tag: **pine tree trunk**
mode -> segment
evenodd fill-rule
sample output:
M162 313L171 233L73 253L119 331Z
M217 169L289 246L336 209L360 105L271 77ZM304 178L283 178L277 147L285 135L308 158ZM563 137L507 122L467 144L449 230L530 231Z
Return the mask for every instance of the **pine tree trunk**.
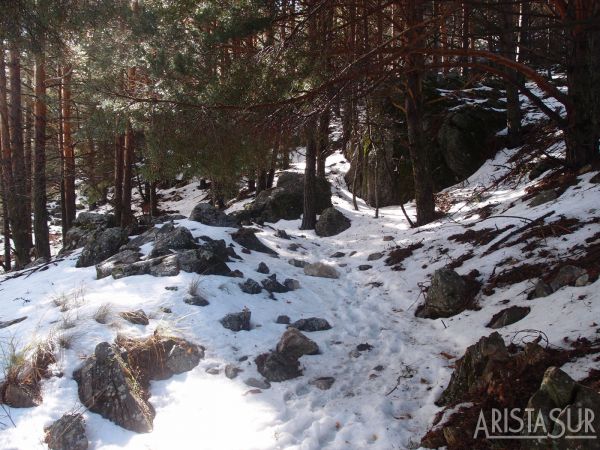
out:
M306 152L304 178L304 195L303 215L300 229L305 230L314 229L316 222L315 188L316 178L317 137L317 125L315 117L311 117L305 126L306 146Z
M9 70L10 82L10 99L9 122L11 156L12 160L13 188L16 196L15 201L14 214L11 218L11 226L15 250L15 268L20 269L30 262L31 232L27 227L30 222L27 218L26 199L26 186L24 160L23 131L22 110L20 53L16 46L12 46L9 52L10 56Z
M519 15L519 4L508 4L502 5L502 31L500 37L500 45L502 55L515 61L517 61ZM510 148L518 147L521 142L521 121L522 117L519 96L519 87L511 82L505 82L507 101L507 116L508 144ZM514 79L519 80L522 78L515 71L507 68L503 70Z
M413 54L407 57L407 66L411 69L407 75L407 89L405 105L408 133L409 149L413 170L417 216L417 224L422 225L433 221L435 217L435 205L428 146L425 142L424 137L422 112L423 106L422 82L423 72L423 55ZM408 26L412 29L408 34L408 40L418 46L423 42L423 37L416 27L423 22L423 0L410 0L408 10Z
M65 67L62 72L63 73L62 88L62 119L63 123L62 130L63 134L62 143L63 147L64 185L64 202L63 206L65 222L63 222L63 230L66 232L71 228L76 216L76 210L75 206L76 202L75 187L75 164L74 145L72 137L72 112L71 89L71 67Z
M329 150L329 134L330 118L331 116L329 108L319 116L319 124L317 140L317 163L316 176L319 178L325 178L325 170L326 160Z
M47 203L46 180L46 131L47 117L45 75L45 61L44 54L41 52L36 55L34 77L35 94L34 109L34 134L33 189L33 210L34 220L33 225L35 240L36 257L50 258L50 252Z
M7 192L6 183L3 177L1 181L2 195L2 204L3 226L3 236L4 240L3 244L4 250L3 261L3 265L5 272L11 271L11 247L10 243L11 239L10 232L9 213L8 209Z
M123 227L127 227L131 224L133 219L132 208L132 186L133 166L135 158L135 149L134 134L130 123L128 123L124 141L123 160L123 173L122 204L122 212L120 226Z
M26 211L25 216L27 219L27 224L26 226L28 230L32 229L32 177L32 144L33 122L33 106L32 101L28 98L26 105L23 109L24 135L24 157L25 179L25 195L26 199L25 206ZM28 85L32 85L32 81L30 77L28 77Z
M122 213L123 207L122 205L123 197L122 193L123 191L123 138L120 134L115 135L114 158L114 196L113 201L115 220L117 224L120 224L122 220Z

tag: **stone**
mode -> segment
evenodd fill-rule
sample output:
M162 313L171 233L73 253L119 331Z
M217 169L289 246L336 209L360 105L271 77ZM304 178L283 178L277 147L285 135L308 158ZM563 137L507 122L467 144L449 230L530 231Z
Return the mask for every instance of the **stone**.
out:
M515 305L504 309L493 316L489 323L486 326L493 329L496 329L513 324L521 320L525 317L530 313L531 309L530 307L523 307Z
M272 352L259 355L255 360L258 371L262 376L270 382L280 382L299 377L302 373L299 363L297 359L287 357L277 352Z
M574 285L577 287L581 287L586 286L589 282L589 278L590 278L587 272L586 272L576 279Z
M140 325L149 325L149 320L145 312L141 309L134 311L129 311L123 312L119 314L122 318L133 324Z
M445 267L434 272L430 286L426 296L425 303L414 313L417 317L434 319L442 317L450 317L463 311L467 305L467 285L463 278L450 268Z
M27 319L28 316L25 316L5 321L0 321L0 329L6 328L19 323Z
M264 244L256 237L255 230L250 228L240 228L239 230L231 234L232 239L246 249L264 253L272 255L278 255L275 251L268 247Z
M339 211L333 207L331 207L324 210L315 224L315 233L321 237L328 237L337 235L351 227L351 221Z
M554 200L558 198L557 193L553 190L546 190L539 193L529 202L528 207L536 207Z
M227 364L225 367L224 371L225 375L228 379L235 379L242 370L242 369L236 366L231 364Z
M544 158L536 163L529 173L529 180L531 181L537 178L547 171L557 167L557 162L552 159L548 158Z
M540 390L544 391L554 403L557 406L562 408L572 402L576 385L575 381L563 371L556 367L550 367L545 372L540 386Z
M238 222L254 220L260 223L265 222L276 222L280 220L292 220L299 219L303 213L304 181L304 175L296 172L284 172L278 177L276 187L261 191L254 201L245 206L244 210L231 214ZM315 185L315 210L318 215L326 208L332 206L330 185L325 178L317 178Z
M309 384L314 386L321 390L329 390L335 382L335 378L333 377L320 377L310 381Z
M206 373L210 374L211 375L219 375L220 373L220 369L216 367L206 368Z
M195 249L198 247L191 233L186 227L178 226L171 231L157 235L154 246L149 256L152 258L165 255L170 254L172 250L184 250Z
M37 406L42 403L41 393L37 382L31 384L22 382L5 382L0 386L4 392L2 396L2 403L14 408L28 408Z
M358 268L359 271L363 271L370 270L372 267L372 265L368 265L364 264L365 265L359 265Z
M116 254L121 246L128 241L127 231L123 228L115 227L100 231L94 232L89 238L83 249L75 267L89 267L98 264Z
M281 337L277 345L276 350L278 353L292 359L297 359L304 355L314 355L319 353L319 349L318 345L295 328L288 328Z
M278 281L277 281L275 273L269 277L262 280L261 283L264 289L271 293L285 293L289 291L289 289Z
M542 280L538 280L531 295L531 298L542 298L547 296L553 293L553 290L551 286L546 283Z
M237 269L232 271L228 274L229 277L236 278L244 278L244 273Z
M264 380L260 380L256 378L250 377L252 378L248 378L243 382L248 386L260 389L269 389L271 386L269 382Z
M302 248L301 244L293 243L286 248L291 251L296 251L300 248Z
M384 255L384 254L380 252L376 252L369 255L368 254L367 260L369 261L373 261L381 259Z
M49 426L44 428L45 434L44 442L48 445L49 450L88 450L88 441L85 428L85 421L82 414L76 413L74 414L66 414Z
M343 252L338 251L331 255L331 258L341 258L345 256L346 254Z
M289 325L291 321L288 315L279 315L276 320L277 325L278 324L282 324Z
M155 412L151 405L145 400L142 392L138 389L136 381L131 375L131 371L118 352L107 341L96 345L94 356L89 358L72 375L78 385L78 394L83 405L92 411L128 430L142 433L152 431Z
M251 312L247 308L242 311L237 313L230 313L223 317L220 321L223 327L235 332L238 332L243 330L248 331L250 330L250 324Z
M231 269L227 266L226 262L229 258L224 254L220 254L218 250L214 248L214 245L206 244L195 250L187 250L177 255L178 264L181 270L192 273L196 273L202 275L216 275L227 276L231 273ZM223 250L225 248L223 243Z
M200 295L196 294L194 295L188 294L184 299L184 303L188 304L188 305L204 307L209 305L209 302L205 298Z
M287 233L285 230L279 229L278 229L275 234L276 237L287 240L291 240L291 238Z
M289 259L288 262L291 265L298 268L304 268L307 264L308 266L308 262L306 261L293 258L294 259Z
M270 273L270 269L269 268L264 262L260 262L256 270L256 272L264 274L268 274Z
M246 279L243 283L238 283L239 286L242 291L248 294L254 295L255 294L259 294L262 290L262 288L260 284L256 281L250 278Z
M100 263L95 266L97 279L101 279L110 276L115 266L132 264L139 261L141 259L142 255L138 250L125 249L116 254L104 261Z
M579 278L587 275L587 271L581 268L571 265L565 265L560 268L558 272L550 283L550 286L554 292L564 286L570 285L574 285ZM587 284L587 279L585 281Z
M222 211L218 209L209 203L202 202L204 203L198 203L191 212L189 219L195 221L202 223L202 224L217 227L232 227L236 225L236 221L231 217Z
M381 239L385 242L393 241L394 240L394 236L388 235L385 236Z
M298 280L294 279L286 278L288 279L285 279L283 284L289 291L293 291L298 289L300 288L300 284Z
M332 328L328 321L326 319L314 317L304 319L300 319L295 322L291 324L291 326L301 331L312 332L328 330Z
M338 271L334 267L321 262L315 262L317 263L307 264L304 268L304 273L309 276L327 278L336 279L340 276Z

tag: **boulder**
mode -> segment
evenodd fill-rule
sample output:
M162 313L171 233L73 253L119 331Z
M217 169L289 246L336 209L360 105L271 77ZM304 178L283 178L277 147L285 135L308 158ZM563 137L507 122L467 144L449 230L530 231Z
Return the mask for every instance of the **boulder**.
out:
M523 307L515 305L504 309L493 316L489 323L487 325L488 328L496 329L513 324L521 320L525 317L530 313L531 309L530 307Z
M423 318L432 318L449 317L457 314L461 312L467 307L468 299L468 287L464 279L452 269L445 267L434 272L432 279L431 284L427 293L424 305L417 309L415 316Z
M288 315L279 315L276 320L277 325L278 324L282 324L289 325L291 321Z
M258 294L262 291L262 288L260 284L256 281L250 278L246 279L243 283L238 284L241 290L246 293L251 295Z
M242 370L242 369L232 364L227 364L225 367L224 372L227 378L230 379L235 379Z
M150 255L151 258L170 254L172 250L184 250L195 249L198 247L191 233L186 227L179 226L166 233L157 233L155 243Z
M40 388L37 381L29 383L24 381L10 382L4 382L0 387L0 392L3 391L2 398L2 403L14 408L28 408L37 406L42 403L42 398Z
M373 261L381 259L384 255L384 254L380 252L376 252L369 255L368 254L367 261Z
M558 195L554 190L546 190L539 193L529 202L528 207L535 207L549 202L553 200L557 199Z
M189 218L191 220L199 222L205 225L220 227L232 227L236 224L235 220L225 213L209 203L202 202L196 205L192 211Z
M269 268L264 262L260 262L256 270L256 272L264 274L268 274L270 273L270 269Z
M244 309L243 311L235 313L230 313L224 316L220 321L223 327L235 332L238 332L243 330L248 331L250 330L250 325L251 313L249 309Z
M118 252L120 247L128 241L128 235L126 229L115 227L100 231L95 232L89 238L76 264L76 267L89 267L98 264L114 255Z
M79 248L84 247L90 240L94 238L96 233L116 226L115 217L109 213L105 215L96 213L86 212L81 212L73 223L73 225L66 233L61 252L70 251Z
M269 389L271 386L269 382L264 380L260 380L256 378L252 377L245 379L244 383L248 386L259 389Z
M300 319L295 322L291 324L291 326L301 331L312 332L328 330L332 328L328 321L326 319L314 317L304 319Z
M85 421L81 413L75 413L73 414L66 414L49 426L44 428L45 434L44 442L48 445L49 450L88 450L88 441L85 428Z
M246 249L264 253L272 255L278 254L273 250L261 242L256 236L256 230L249 228L242 228L237 231L231 234L232 239Z
M94 357L89 358L73 373L73 377L77 383L79 398L85 407L107 419L128 430L138 432L150 432L153 428L154 409L144 397L132 375L131 371L116 348L104 341L96 346Z
M560 268L558 272L550 283L550 286L554 292L564 286L571 285L575 285L578 280L581 278L585 281L579 283L584 285L588 282L589 277L586 270L572 265L565 265Z
M141 309L134 311L129 311L123 312L119 314L123 319L133 324L140 325L149 325L149 320L145 312Z
M292 220L299 219L303 212L304 174L293 172L283 172L278 179L276 187L262 191L257 195L255 200L247 205L244 210L233 213L238 223L245 220L253 220L259 222L276 222L280 220ZM331 191L329 183L324 178L317 178L315 185L315 208L318 215L325 209L331 206Z
M188 304L188 305L204 307L209 305L209 302L205 298L198 294L188 294L184 299L184 303Z
M319 349L318 345L295 328L288 328L282 336L275 350L282 355L293 359L297 359L304 355L314 355L319 353Z
M143 255L139 251L128 249L125 250L123 250L104 261L96 265L96 271L97 279L101 279L111 275L114 268L119 265L125 265L132 264L139 261Z
M294 279L286 278L288 279L285 279L283 284L288 291L292 291L296 290L300 288L300 284L298 280Z
M281 284L276 278L276 274L274 274L262 280L261 283L264 289L271 293L284 293L290 291L287 287Z
M310 381L309 384L314 386L321 390L329 390L335 382L335 378L331 377L320 377Z
M363 265L359 265L358 268L359 271L366 271L372 269L373 266L372 265L364 264Z
M315 224L315 231L318 236L323 237L327 237L336 235L351 227L351 221L334 207L331 207L324 210Z
M293 258L288 260L288 263L293 266L299 268L303 268L307 265L310 264L306 261Z
M260 354L255 360L257 367L259 373L270 382L280 382L299 377L302 373L299 363L297 359L291 358L276 352Z
M309 276L327 278L335 279L339 278L339 273L334 267L321 262L314 263L308 264L304 266L304 273Z

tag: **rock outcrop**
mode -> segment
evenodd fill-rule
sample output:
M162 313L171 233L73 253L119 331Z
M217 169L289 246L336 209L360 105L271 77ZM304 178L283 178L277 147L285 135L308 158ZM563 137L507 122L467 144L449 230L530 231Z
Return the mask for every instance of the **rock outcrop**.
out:
M318 236L323 237L327 237L336 235L351 227L351 221L339 211L333 207L331 207L324 210L319 217L315 225L315 231Z

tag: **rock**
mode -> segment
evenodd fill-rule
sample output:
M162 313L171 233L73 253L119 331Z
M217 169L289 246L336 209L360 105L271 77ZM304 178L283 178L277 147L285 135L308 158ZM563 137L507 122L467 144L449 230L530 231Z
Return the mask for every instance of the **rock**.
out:
M531 181L537 178L547 171L557 167L558 163L554 160L549 158L544 158L535 164L535 165L532 169L529 174L529 180Z
M228 274L229 277L238 278L244 278L244 273L237 269L232 271Z
M280 220L292 220L299 219L303 213L304 175L300 173L290 172L283 172L279 177L275 188L264 190L259 193L254 201L246 206L244 210L232 214L238 222L252 220L259 222L276 222ZM325 209L331 206L331 192L329 183L324 178L317 178L315 185L315 208L318 215Z
M299 260L294 258L295 259L289 259L288 262L291 265L298 268L303 268L308 265L308 262L303 260Z
M553 290L550 285L549 285L542 280L539 280L536 284L533 293L531 294L531 298L540 298L545 297L553 293Z
M361 343L356 346L356 350L360 352L371 351L373 348L373 346L368 343Z
M116 227L115 216L111 214L103 214L91 212L80 212L73 223L73 227L78 227L86 229L90 229L94 230L103 228L104 229L114 227Z
M332 328L328 321L324 319L315 317L309 317L311 318L301 319L291 324L291 326L301 331L312 332L328 330Z
M278 324L282 324L289 325L291 321L288 315L279 315L276 320L277 325Z
M528 207L535 207L549 202L558 198L557 193L553 190L546 190L539 193L529 202Z
M385 236L381 239L385 242L393 241L394 240L394 236L388 235Z
M327 278L335 279L339 278L339 273L334 267L321 262L316 263L308 264L304 267L304 273L309 276Z
M599 184L600 182L600 172L598 172L590 179L590 183L597 184Z
M260 380L252 377L245 380L244 381L245 384L251 387L252 387L260 389L269 389L271 386L269 382L264 380Z
M243 370L238 367L231 364L227 364L225 367L224 372L227 378L230 379L235 379L241 371Z
M19 323L27 319L28 316L24 316L22 317L5 321L0 321L0 329L6 328L18 323Z
M220 321L223 327L233 331L238 332L242 330L249 331L250 329L250 324L251 312L247 308L242 311L237 313L230 313L223 317Z
M278 254L273 250L268 247L264 244L256 237L255 230L250 228L242 228L237 231L231 234L233 240L247 249L256 251L272 255Z
M423 318L432 318L449 317L457 314L463 311L467 305L467 285L463 278L453 270L445 267L434 272L424 305L417 309L415 316Z
M116 228L109 228L103 231L95 232L88 240L76 264L76 267L87 267L98 264L116 254L121 246L128 241L127 231L122 228L114 227Z
M272 382L280 382L299 377L302 373L297 359L290 358L276 352L260 354L255 360L259 373L269 381Z
M186 227L179 226L166 233L157 234L154 246L149 256L152 258L165 255L170 254L172 250L184 250L195 249L198 247L191 233Z
M37 382L31 384L23 382L5 382L0 386L4 392L2 396L2 403L14 408L28 408L37 406L42 403L41 393Z
M44 441L48 446L49 450L88 450L88 441L85 428L85 420L81 414L76 413L74 414L66 414L52 424L44 429L45 433Z
M300 288L300 284L298 280L287 278L286 280L285 278L283 285L285 286L287 290L292 291L296 290Z
M575 381L563 371L556 367L551 367L546 370L540 386L540 390L544 391L554 403L556 405L562 408L572 402L576 385Z
M261 283L264 289L271 293L284 293L290 291L287 287L278 282L275 274L274 274L269 277L262 280Z
M164 307L160 307L159 310L163 313L167 314L171 314L172 312L173 311L169 308L167 307L162 306Z
M480 380L485 379L487 374L493 372L497 366L505 363L510 358L503 339L498 332L494 332L488 337L483 337L476 343L468 347L463 357L456 362L456 366L448 385L436 403L438 406L447 405L456 401L461 401L464 395L477 387Z
M101 279L107 277L111 275L114 268L118 265L125 265L132 264L139 261L143 255L139 251L128 249L123 250L104 261L96 265L96 271L97 279Z
M333 236L339 234L349 228L350 228L351 224L350 220L339 211L333 207L331 207L324 210L315 224L315 231L318 236L325 237Z
M329 390L335 382L335 378L331 377L319 377L309 382L310 385L314 385L316 387L321 390Z
M216 367L206 368L206 373L210 374L211 375L219 375L220 373L220 369Z
M575 285L576 281L582 277L584 277L585 281L584 285L588 281L585 277L588 275L586 270L572 265L566 265L561 267L556 275L550 283L550 287L554 292L564 286L571 285Z
M364 271L369 270L373 267L371 265L367 265L365 264L363 265L359 265L358 268L359 271Z
M373 261L381 259L384 255L384 254L380 252L376 252L369 255L368 254L367 260L369 261Z
M343 252L338 251L331 255L331 258L341 258L345 256L346 254Z
M256 272L264 274L268 274L270 273L270 269L269 268L264 262L260 262L256 270Z
M241 283L238 284L241 290L246 293L254 295L255 294L259 294L262 290L262 288L260 284L256 281L250 278L248 278L245 282Z
M118 351L106 341L97 345L95 351L95 357L88 358L83 365L73 373L73 377L78 384L78 393L81 401L90 411L94 412L128 430L138 432L151 432L153 427L154 409L145 399L130 371Z
M190 305L203 307L209 305L209 302L205 298L200 295L196 294L197 295L192 295L188 294L184 299L184 303Z
M228 256L220 251L225 251L225 245L219 246L213 243L202 245L199 249L193 250L187 250L177 255L178 264L183 271L205 275L216 275L227 276L231 273L231 269L227 266Z
M586 272L576 279L575 283L573 284L577 287L581 287L586 286L589 282L589 276L587 272Z
M494 315L490 321L486 326L493 329L496 329L513 324L521 320L529 314L531 309L530 307L512 306L501 311Z
M296 251L300 248L302 248L301 244L293 243L286 248L291 251Z
M318 345L295 328L288 328L281 337L279 343L277 344L276 351L280 354L292 359L297 359L304 355L314 355L319 353L319 349Z
M200 203L195 206L190 215L189 219L206 225L218 227L233 227L236 223L235 219L234 219L222 211L218 209L209 203Z
M149 320L146 314L143 310L139 309L140 310L123 312L119 314L122 318L133 324L140 325L149 325Z

